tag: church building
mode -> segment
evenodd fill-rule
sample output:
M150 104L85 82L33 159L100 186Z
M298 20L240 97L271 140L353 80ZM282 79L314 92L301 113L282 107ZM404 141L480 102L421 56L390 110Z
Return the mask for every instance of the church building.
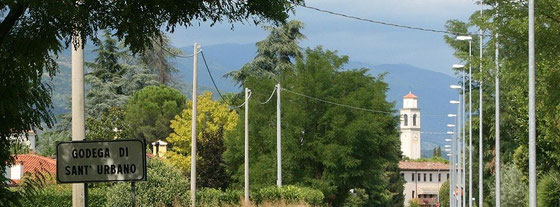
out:
M403 153L403 155L411 159L419 159L421 156L421 147L420 120L420 110L418 107L418 98L410 92L403 97L403 107L400 111L401 123L400 127L401 131L400 137L401 145L401 150Z

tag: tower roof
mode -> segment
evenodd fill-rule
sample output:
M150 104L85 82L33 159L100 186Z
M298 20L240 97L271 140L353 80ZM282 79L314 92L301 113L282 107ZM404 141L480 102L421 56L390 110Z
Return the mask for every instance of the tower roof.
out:
M413 94L410 92L402 98L407 99L417 99L417 96Z

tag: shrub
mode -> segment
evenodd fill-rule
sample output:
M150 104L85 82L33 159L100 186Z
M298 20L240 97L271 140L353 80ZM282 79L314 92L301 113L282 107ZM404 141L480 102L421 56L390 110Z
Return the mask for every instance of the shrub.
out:
M324 197L323 193L319 190L303 187L294 186L288 185L280 188L273 186L262 188L253 193L253 201L258 205L264 203L286 202L288 204L303 204L303 203L314 206L320 205L323 203Z
M165 164L160 159L148 159L148 174L147 181L139 182L136 183L136 201L138 206L171 206L175 203L185 203L185 206L188 206L189 198L189 182L178 170ZM123 183L118 183L107 189L107 202L106 206L131 206L131 184L127 182L121 182Z
M345 207L360 207L365 205L369 198L369 196L365 191L364 189L356 189L351 192L348 193L351 194L347 197L343 205Z
M225 192L217 189L208 188L204 188L197 191L197 203L201 206L214 206L235 205L239 205L243 192L237 190L233 190L227 189Z
M557 172L550 172L542 177L538 185L538 206L545 207L553 207L560 206L560 174Z

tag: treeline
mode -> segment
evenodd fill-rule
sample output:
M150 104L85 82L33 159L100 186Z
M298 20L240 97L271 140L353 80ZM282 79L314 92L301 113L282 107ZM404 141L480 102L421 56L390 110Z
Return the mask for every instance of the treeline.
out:
M398 125L399 120L393 111L394 105L386 100L387 85L383 80L383 76L373 77L367 74L367 68L347 70L343 69L350 57L338 55L336 51L325 50L321 47L302 49L298 44L305 36L299 32L304 27L299 21L291 21L277 27L266 27L271 32L267 38L257 43L257 56L240 69L226 75L237 81L240 86L250 88L252 93L249 103L250 167L251 198L255 203L269 202L269 197L285 203L293 190L302 194L295 202L308 205L353 206L402 206L404 199L402 194L404 180L399 176L398 163L401 158ZM169 60L179 52L169 45L168 39L154 40L153 49L134 56L108 33L100 40L96 40L97 59L86 65L90 71L86 76L87 85L86 108L86 139L91 140L114 139L146 139L148 143L163 140L169 143L169 148L162 162L156 157L148 171L148 182L138 184L138 192L154 193L167 199L164 205L187 204L186 193L174 197L163 192L156 193L157 188L152 189L157 182L168 183L166 176L177 185L190 180L192 103L174 87L173 75L175 70ZM237 206L244 179L244 122L243 107L237 107L245 101L242 93L224 95L221 100L213 100L210 91L198 96L198 109L197 172L197 187L207 189L200 192L216 199L211 200L233 197L236 202L225 203ZM284 185L299 186L275 192L276 176L276 105L274 100L264 103L279 82L282 95L282 178ZM38 146L39 152L45 155L54 155L51 143L70 139L70 118L68 114L62 117L57 127L41 135ZM104 202L122 201L127 196L117 197L129 187L125 184L93 185L108 189ZM160 165L173 166L175 174L162 171ZM330 102L370 109L366 111L327 103ZM188 186L181 186L176 189L188 190ZM328 101L324 102L308 97L313 97Z

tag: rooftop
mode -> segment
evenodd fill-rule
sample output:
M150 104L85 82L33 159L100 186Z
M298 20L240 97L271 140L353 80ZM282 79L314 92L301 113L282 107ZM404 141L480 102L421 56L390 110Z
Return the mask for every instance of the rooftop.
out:
M406 99L417 99L418 97L410 92L402 98Z
M399 169L404 170L449 170L449 164L442 163L438 162L427 162L407 161L400 161L399 164Z
M32 173L40 171L45 171L54 175L56 172L56 160L51 158L38 155L34 154L20 154L16 155L12 155L14 156L15 164L18 165L22 165L23 170L23 174L28 173ZM20 180L15 180L13 181L17 183Z

